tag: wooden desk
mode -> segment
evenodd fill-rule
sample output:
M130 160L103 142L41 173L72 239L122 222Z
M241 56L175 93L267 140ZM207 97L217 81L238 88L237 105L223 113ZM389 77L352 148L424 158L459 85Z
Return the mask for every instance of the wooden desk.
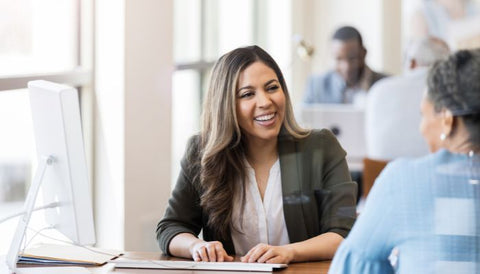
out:
M288 268L279 271L275 271L274 273L285 274L322 274L327 273L330 265L330 261L322 261L318 262L294 263L289 264ZM147 274L160 273L171 273L175 274L186 273L197 273L201 274L214 273L223 273L220 271L203 271L181 270L172 270L138 269L114 269L107 272L108 273L115 273L119 274L124 273L143 273ZM164 260L184 260L178 258L168 257L164 256L159 253L147 252L129 252L125 254L130 258L139 259ZM235 273L252 273L250 272L235 272L229 271L228 273L234 274ZM103 271L99 271L98 273L105 273L104 266ZM239 261L239 257L235 257L235 261ZM93 273L97 273L97 271L93 271Z

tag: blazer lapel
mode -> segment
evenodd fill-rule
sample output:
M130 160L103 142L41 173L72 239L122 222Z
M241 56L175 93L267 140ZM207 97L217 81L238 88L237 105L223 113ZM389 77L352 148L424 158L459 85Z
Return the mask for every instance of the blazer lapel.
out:
M305 201L302 199L309 199L302 194L301 184L302 186L302 177L300 172L302 165L302 159L298 155L294 138L288 135L280 134L278 141L278 149L280 162L283 200L283 210L290 242L297 242L303 240L307 237L307 231L306 231L302 205Z

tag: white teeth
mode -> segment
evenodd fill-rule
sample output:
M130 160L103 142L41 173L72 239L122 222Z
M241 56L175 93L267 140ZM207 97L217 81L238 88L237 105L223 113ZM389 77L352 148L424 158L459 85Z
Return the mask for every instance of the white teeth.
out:
M255 120L260 121L264 121L271 120L275 115L275 113L273 113L271 114L265 115L256 117Z

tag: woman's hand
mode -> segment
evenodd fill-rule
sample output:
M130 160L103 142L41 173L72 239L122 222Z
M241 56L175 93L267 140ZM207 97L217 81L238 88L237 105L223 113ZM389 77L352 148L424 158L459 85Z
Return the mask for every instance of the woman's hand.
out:
M252 248L248 252L245 256L241 257L241 261L250 263L254 262L263 263L280 263L287 264L291 262L294 257L294 253L293 249L287 246L273 246L261 243Z
M198 261L213 262L233 261L233 257L228 255L223 246L221 242L217 241L206 242L201 240L197 240L191 245L190 252L194 261Z

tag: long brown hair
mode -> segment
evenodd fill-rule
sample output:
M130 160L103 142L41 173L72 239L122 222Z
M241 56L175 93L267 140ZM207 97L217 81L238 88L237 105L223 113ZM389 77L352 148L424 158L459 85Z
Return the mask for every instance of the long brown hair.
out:
M242 182L242 187L245 180L245 147L241 130L238 124L236 112L236 92L240 73L253 63L259 61L274 70L285 95L286 102L285 119L283 123L284 129L295 138L300 139L306 137L310 132L300 127L295 120L291 101L283 75L279 67L271 56L258 46L238 48L222 56L215 64L211 73L209 85L204 102L202 117L202 123L200 151L201 155L200 164L200 184L203 190L203 194L200 202L202 207L209 216L208 225L215 229L219 237L227 238L232 216L233 201L235 195L244 195L242 189L237 187L237 183ZM244 200L242 196L242 205Z

